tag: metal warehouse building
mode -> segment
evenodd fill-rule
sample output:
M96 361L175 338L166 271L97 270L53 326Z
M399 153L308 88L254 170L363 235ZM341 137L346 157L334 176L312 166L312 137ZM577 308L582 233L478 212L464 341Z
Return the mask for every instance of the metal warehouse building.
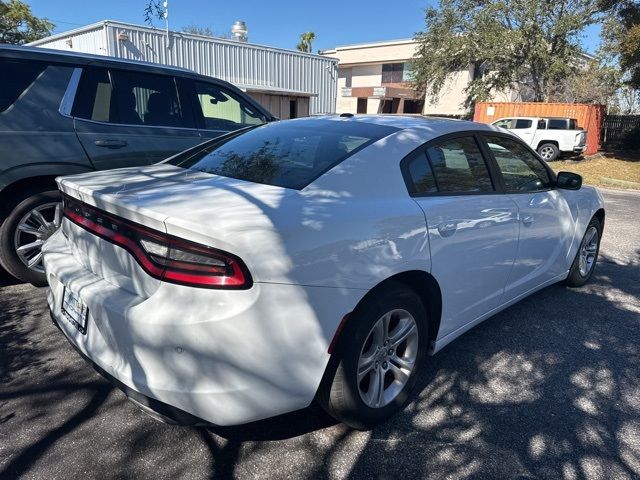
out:
M125 59L146 61L190 69L204 75L216 77L227 81L246 91L276 116L283 119L322 113L334 113L337 93L337 59L232 40L170 31L107 20L39 40L29 45L62 50L112 56Z

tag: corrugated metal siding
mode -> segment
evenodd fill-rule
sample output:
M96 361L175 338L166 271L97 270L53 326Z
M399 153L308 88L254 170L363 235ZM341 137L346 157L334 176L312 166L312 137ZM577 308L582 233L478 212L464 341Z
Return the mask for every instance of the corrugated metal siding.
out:
M578 126L587 131L586 148L584 153L588 155L596 153L600 147L600 133L602 122L606 107L602 105L584 104L523 102L513 103L491 102L478 102L475 106L473 121L485 123L491 123L502 118L522 116L523 117L551 117L574 118L578 121Z
M50 41L40 41L35 45L45 48L96 54L103 55L108 55L107 45L105 41L104 26L99 26L90 30L80 32L64 37L54 39ZM66 42L71 38L72 46L69 46Z
M101 29L84 32L56 39L51 42L40 41L37 46L70 50L65 42L67 38L72 38L73 50L87 53L108 54L125 59L146 61L186 68L204 75L220 78L241 87L268 87L312 94L310 98L310 114L334 113L337 93L337 60L315 55L301 54L295 52L262 46L169 31L169 36L162 30L113 22L105 22L106 33ZM118 33L126 33L128 41L118 41Z

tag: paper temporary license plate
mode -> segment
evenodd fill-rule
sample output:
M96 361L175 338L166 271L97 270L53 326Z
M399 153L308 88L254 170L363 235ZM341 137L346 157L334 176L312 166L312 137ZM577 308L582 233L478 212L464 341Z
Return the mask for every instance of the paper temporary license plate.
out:
M79 297L66 287L65 286L63 294L62 312L66 319L78 329L82 334L86 334L86 330L88 314L88 307Z

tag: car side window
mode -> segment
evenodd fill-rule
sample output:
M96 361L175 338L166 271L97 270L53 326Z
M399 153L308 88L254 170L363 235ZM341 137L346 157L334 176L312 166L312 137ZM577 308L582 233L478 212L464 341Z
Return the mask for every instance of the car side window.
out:
M418 195L438 192L433 173L423 150L412 155L405 160L406 170L408 177L407 181L409 193L412 195Z
M492 192L494 188L486 162L474 137L469 136L447 140L434 144L427 148L427 156L437 184L439 191L445 193Z
M513 120L511 119L503 119L494 123L493 125L499 127L507 129L511 129L512 127Z
M514 129L527 129L531 127L532 125L532 120L528 119L516 119Z
M89 67L84 70L74 108L74 116L95 121L119 124L144 126L193 127L193 119L189 116L183 116L174 81L172 76L157 75L93 67Z
M489 148L493 154L499 169L503 177L507 192L527 192L545 190L551 187L552 183L547 170L540 160L523 145L514 140L498 136L488 136L485 137Z
M108 70L103 68L88 67L84 69L74 104L73 115L80 118L101 122L117 123L118 121L113 102L112 88L109 76Z
M196 107L196 114L201 114L204 121L204 128L208 130L233 130L252 125L262 124L266 122L265 116L247 102L237 96L233 93L217 85L210 83L195 81L195 89L197 97Z
M151 74L130 71L112 70L111 75L115 90L115 98L119 119L119 123L137 125L176 127L184 127L189 128L193 127L193 119L188 116L183 115L176 88L174 78L170 76Z
M549 119L548 121L547 128L550 129L567 129L567 121L564 119Z

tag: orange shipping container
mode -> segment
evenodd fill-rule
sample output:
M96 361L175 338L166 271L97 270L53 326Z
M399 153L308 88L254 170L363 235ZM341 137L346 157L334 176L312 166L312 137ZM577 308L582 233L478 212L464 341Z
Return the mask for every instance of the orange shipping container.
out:
M539 103L529 102L513 103L491 102L478 102L475 107L473 121L485 123L492 123L502 118L515 117L559 117L576 119L579 127L587 131L586 147L584 155L596 154L600 147L600 132L602 123L606 110L605 105L565 103Z

